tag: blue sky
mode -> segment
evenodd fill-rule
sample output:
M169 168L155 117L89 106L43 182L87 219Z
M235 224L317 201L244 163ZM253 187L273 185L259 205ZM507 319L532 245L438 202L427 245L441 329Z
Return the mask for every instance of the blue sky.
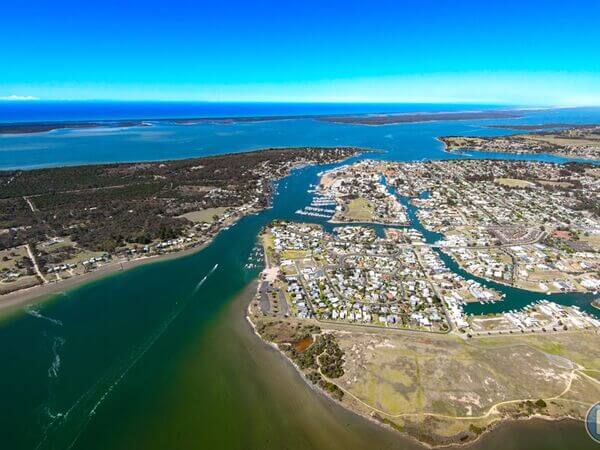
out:
M600 104L600 1L502 1L490 0L302 1L211 2L189 1L58 1L14 0L3 4L0 19L0 98L160 100L265 101L475 102L542 105Z

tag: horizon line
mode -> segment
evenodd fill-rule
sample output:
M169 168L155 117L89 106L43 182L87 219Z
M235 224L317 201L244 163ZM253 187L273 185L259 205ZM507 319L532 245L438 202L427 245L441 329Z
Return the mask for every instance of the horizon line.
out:
M154 103L209 104L297 104L350 105L354 104L361 105L443 105L465 105L511 107L526 109L541 108L557 108L600 107L600 104L563 104L501 103L486 101L465 100L461 101L452 100L422 101L408 101L396 100L386 101L364 100L284 100L204 100L162 99L131 99L73 98L48 99L26 96L18 98L14 96L0 97L0 104L24 104L47 103Z
M78 98L47 99L29 96L20 96L11 95L0 97L0 105L23 105L61 103L99 103L142 104L146 103L165 104L245 104L250 105L254 104L309 105L446 105L487 106L502 108L526 110L531 109L564 109L587 108L600 108L600 103L579 104L575 103L568 104L512 103L501 103L469 100L459 101L452 100L424 101L402 101L398 100L384 101L362 100L324 100L320 101L300 100L194 100L172 99L104 99L100 98L76 99Z

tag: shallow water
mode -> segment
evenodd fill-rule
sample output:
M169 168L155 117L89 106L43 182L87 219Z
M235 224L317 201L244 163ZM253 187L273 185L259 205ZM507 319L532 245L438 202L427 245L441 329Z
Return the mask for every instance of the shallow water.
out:
M549 122L580 123L600 122L600 109L573 109L569 110L553 110L540 113L530 113L518 119L459 121L450 121L374 126L328 123L312 119L286 120L248 123L178 125L157 122L147 127L78 129L72 130L65 129L43 133L19 135L0 135L0 169L27 168L97 163L186 158L274 147L297 146L332 146L351 145L383 150L390 153L383 158L406 160L416 160L424 158L446 158L452 155L442 152L442 144L434 139L438 135L495 135L510 134L511 130L486 128L486 125L503 123L516 124ZM560 161L559 157L545 159ZM481 156L473 152L473 157ZM523 159L527 156L514 156Z

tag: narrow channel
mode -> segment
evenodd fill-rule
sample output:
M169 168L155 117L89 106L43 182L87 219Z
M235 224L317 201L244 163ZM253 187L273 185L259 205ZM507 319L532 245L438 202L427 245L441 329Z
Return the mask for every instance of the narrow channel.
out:
M4 396L0 419L4 423L3 447L11 450L40 449L142 449L146 450L237 449L414 449L423 447L351 413L309 388L286 360L254 335L244 318L245 307L262 264L256 257L256 237L261 228L275 219L300 220L293 212L311 202L307 187L318 182L318 173L333 166L299 168L278 184L272 207L258 214L246 217L220 234L205 250L185 257L139 267L92 282L54 297L54 301L34 306L30 313L0 323L0 342L11 344L0 346L0 389ZM579 422L568 421L557 423L532 421L503 425L470 448L491 450L573 448L594 448Z

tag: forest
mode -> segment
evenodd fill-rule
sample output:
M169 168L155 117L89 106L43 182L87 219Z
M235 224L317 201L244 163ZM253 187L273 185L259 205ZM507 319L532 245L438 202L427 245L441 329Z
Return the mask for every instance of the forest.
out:
M35 243L54 236L69 236L81 246L90 250L109 252L128 243L145 243L178 237L190 224L188 220L179 216L188 212L217 207L234 207L252 203L259 208L268 205L272 180L286 175L292 166L307 163L326 163L340 160L364 151L358 148L301 147L272 149L199 158L167 161L93 165L27 170L1 171L0 177L0 249L9 248L27 243Z

